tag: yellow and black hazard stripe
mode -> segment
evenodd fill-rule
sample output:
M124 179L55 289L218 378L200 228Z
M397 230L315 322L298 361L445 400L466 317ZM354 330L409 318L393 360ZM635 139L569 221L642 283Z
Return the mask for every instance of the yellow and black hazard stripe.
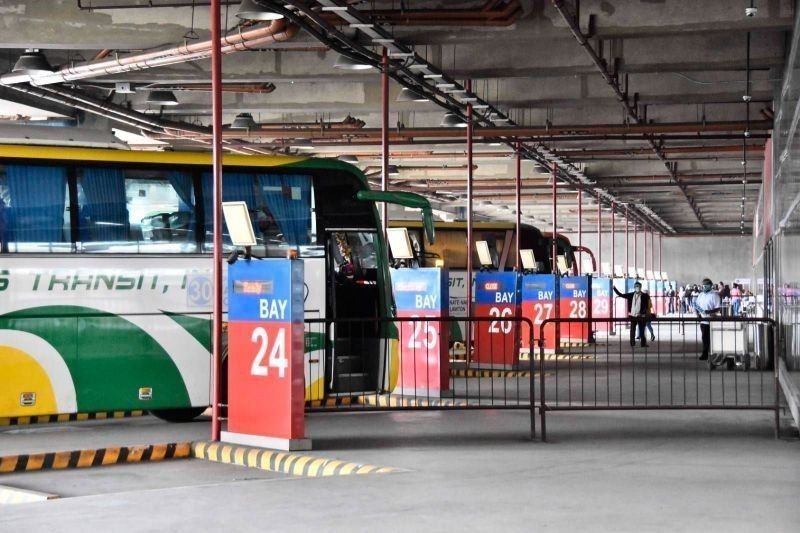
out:
M462 369L450 369L450 376L453 377L476 378L530 378L532 374L530 371L503 370L481 369Z
M109 411L85 413L79 413L33 416L7 417L0 417L0 426L9 426L39 424L58 423L92 420L117 419L142 416L147 412L142 410L130 410L128 411Z
M581 341L577 342L566 342L562 341L559 345L563 348L582 348L586 347L591 346L591 343Z
M375 407L464 407L472 405L479 405L479 402L464 399L444 398L406 397L386 395L367 395L359 397L359 404Z
M349 406L355 403L355 399L353 397L345 396L344 397L328 398L320 400L305 401L305 408L329 408L345 406Z
M201 441L192 443L192 456L200 459L254 468L296 476L317 477L392 473L401 471L395 468L349 462L314 456L291 453L217 442L207 442Z
M35 471L53 469L57 470L145 462L152 462L173 459L183 459L191 456L191 442L186 442L174 443L115 447L34 454L25 454L6 456L0 456L0 474L6 473Z
M556 360L560 361L565 360L585 360L592 359L594 356L590 353L564 354L546 353L543 358L547 361L552 361ZM520 354L520 361L529 361L530 358L529 354ZM534 358L536 361L540 360L540 356L535 354Z

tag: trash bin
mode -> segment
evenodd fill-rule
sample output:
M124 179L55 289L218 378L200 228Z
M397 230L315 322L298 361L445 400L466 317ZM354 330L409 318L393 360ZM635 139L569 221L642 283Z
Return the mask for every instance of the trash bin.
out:
M753 347L756 357L756 368L763 370L767 369L771 369L774 359L774 332L772 326L766 323L751 323Z

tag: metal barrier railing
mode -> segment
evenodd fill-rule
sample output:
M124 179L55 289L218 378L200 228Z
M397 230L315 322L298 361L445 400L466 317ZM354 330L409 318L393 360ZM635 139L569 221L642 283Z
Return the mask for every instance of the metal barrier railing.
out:
M306 335L324 340L325 374L310 378L325 380L325 399L309 403L307 411L362 411L478 409L517 409L530 411L531 437L536 436L536 410L540 420L542 440L546 440L546 412L572 410L747 409L774 411L776 434L779 429L779 394L773 356L776 352L773 320L758 318L720 318L656 317L652 318L654 341L644 326L644 341L635 338L640 326L628 318L606 319L549 319L535 326L527 317L441 317L306 319ZM469 322L474 333L470 352L461 360L449 344L443 347L449 325L455 322ZM596 331L594 342L568 344L546 351L542 341L547 330L569 338L571 328ZM523 358L525 345L538 347L538 357ZM709 360L701 360L704 334L708 341ZM611 326L628 324L627 330ZM607 327L596 327L602 321Z
M325 399L307 402L307 412L351 411L503 409L529 410L531 414L531 437L535 437L536 381L535 363L519 360L520 338L524 329L529 347L534 345L534 323L527 318L509 316L505 317L425 317L305 319L306 339L321 339L325 360L325 371L310 375L310 382L325 379ZM469 323L473 332L472 348L465 358L462 350L447 341L449 328L456 323Z
M606 319L591 319L592 323L605 322L609 327L592 329L614 330L610 324L628 324L628 332L618 329L617 337L599 335L595 343L570 350L571 357L547 360L544 346L539 346L539 372L541 376L539 393L542 433L546 438L546 415L547 411L586 410L710 409L750 409L775 411L776 436L780 428L778 378L774 357L778 353L773 332L775 321L765 318L714 317L710 318L656 317L651 320L626 318ZM540 326L540 336L548 325L556 324L562 332L575 327L585 327L586 319L547 319ZM646 327L649 322L653 327L653 333Z

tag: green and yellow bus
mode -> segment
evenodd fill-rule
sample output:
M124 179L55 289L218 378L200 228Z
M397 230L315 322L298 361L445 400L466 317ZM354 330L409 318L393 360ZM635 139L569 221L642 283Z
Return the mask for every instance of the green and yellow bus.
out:
M102 149L0 145L0 418L118 410L148 410L167 419L191 419L209 406L212 221L211 157L210 153L129 151ZM412 194L370 192L365 178L356 167L334 160L291 157L225 155L223 201L244 200L249 207L258 243L252 253L264 257L285 257L288 249L296 249L305 266L305 318L377 318L391 316L392 300L385 246L374 201L387 201L431 211L425 199ZM305 375L307 401L331 395L389 391L395 386L397 365L396 335L384 326L355 332L339 325L306 332ZM234 249L224 235L224 251ZM351 338L358 334L358 351Z

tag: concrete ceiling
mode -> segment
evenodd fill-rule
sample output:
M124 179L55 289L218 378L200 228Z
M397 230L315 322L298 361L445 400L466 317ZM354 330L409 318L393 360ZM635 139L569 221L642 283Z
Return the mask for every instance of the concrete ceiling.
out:
M653 212L652 226L681 233L727 233L750 229L758 194L773 97L783 75L787 35L792 29L794 14L792 0L756 0L757 15L745 17L749 0L593 0L554 2L550 0L400 1L348 1L352 8L454 80L471 80L474 94L508 115L518 126L530 128L524 138L531 147L544 146L578 168L598 188L641 212ZM381 123L380 73L375 69L355 72L333 68L339 54L303 29L290 38L226 55L223 61L225 123L230 123L238 112L250 112L263 127L259 134L229 134L229 148L246 147L262 152L285 151L294 137L312 137L318 155L357 154L362 168L380 173L380 144L375 134ZM55 67L80 66L209 39L207 0L10 0L0 5L0 72L9 72L24 48L40 48ZM0 99L13 103L14 115L1 118L18 121L33 106L43 110L43 116L74 116L81 127L137 131L143 122L178 124L201 135L210 122L210 60L203 58L183 63L90 76L36 88L22 82L0 87ZM400 175L392 178L394 186L422 192L450 207L463 207L467 173L463 130L452 129L442 136L425 135L438 128L445 110L435 103L395 102L401 85L390 82L391 163L399 167ZM510 218L512 212L499 207L513 203L514 156L508 144L490 145L488 136L475 148L476 211L491 217ZM531 161L523 161L523 215L538 225L551 221L550 175ZM575 230L578 225L577 192L566 186L559 189L559 227ZM353 44L381 51L364 31L350 27L330 10L322 17ZM98 117L96 105L69 106L81 98L129 110L146 119L128 121ZM174 88L180 105L160 108L146 104L147 88ZM231 37L261 27L249 24L242 28L234 15L238 2L223 2L223 16ZM598 207L584 195L582 222L584 231L595 230ZM151 129L149 136L166 139L178 150L205 146ZM350 116L364 122L321 133L319 122L338 123ZM601 72L602 67L628 96L627 110ZM274 122L308 124L309 128L275 130ZM131 95L113 91L119 81L140 89ZM610 212L600 210L605 228L610 226ZM592 51L584 49L575 34L576 27ZM748 116L751 136L743 137ZM334 3L307 1L307 7ZM747 46L750 33L749 88ZM750 96L749 113L742 95ZM636 133L636 122L648 130Z

